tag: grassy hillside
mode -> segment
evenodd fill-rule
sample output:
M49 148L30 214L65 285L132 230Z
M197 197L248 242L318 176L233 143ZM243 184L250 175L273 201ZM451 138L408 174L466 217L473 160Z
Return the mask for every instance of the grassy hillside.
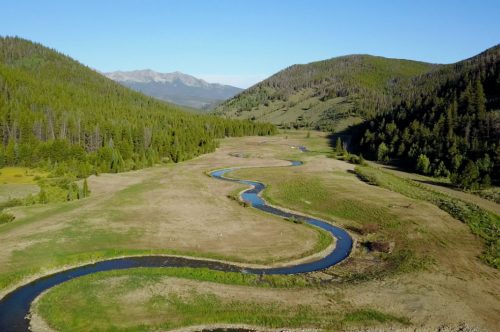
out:
M398 161L400 165L422 173L442 177L448 177L458 186L468 189L476 189L500 182L500 46L495 46L472 58L450 65L444 65L412 81L406 89L404 100L386 113L378 115L361 125L351 129L351 133L355 135L353 142L357 144L364 155L383 162Z
M66 56L38 44L17 38L0 38L0 143L0 167L10 165L58 167L61 171L75 173L79 176L86 176L92 172L119 171L138 168L161 161L181 161L215 149L217 137L271 134L274 130L273 126L245 121L230 121L214 117L189 114L176 107L153 99L125 88Z
M311 127L327 130L340 130L351 124L357 123L398 103L401 87L412 78L431 70L435 66L427 63L363 55L350 55L303 65L295 65L281 71L219 106L216 110L216 114L222 114L232 118L253 119L268 121L282 126Z

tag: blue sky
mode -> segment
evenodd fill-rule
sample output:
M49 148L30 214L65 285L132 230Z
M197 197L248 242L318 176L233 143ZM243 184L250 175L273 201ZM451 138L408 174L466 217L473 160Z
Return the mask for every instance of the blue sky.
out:
M56 49L99 71L129 70L149 68L161 72L180 71L214 81L246 87L292 64L309 62L346 54L361 53L442 63L448 63L472 56L500 42L500 1L441 0L425 1L387 0L343 1L287 0L248 1L230 0L198 0L158 1L148 0L50 1L0 0L0 35L15 35L35 41Z

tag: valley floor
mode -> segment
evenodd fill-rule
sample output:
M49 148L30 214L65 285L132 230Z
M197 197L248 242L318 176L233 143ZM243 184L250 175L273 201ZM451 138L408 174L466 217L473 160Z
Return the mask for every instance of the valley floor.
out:
M257 167L233 171L230 176L261 181L269 185L264 195L270 203L328 220L349 230L358 243L348 261L323 271L296 277L247 277L243 280L235 274L219 272L149 268L98 273L61 284L38 298L33 308L33 330L75 331L125 329L129 331L166 330L198 325L243 324L265 328L304 328L334 330L352 330L370 328L413 330L436 330L440 327L458 328L462 322L481 330L494 331L500 322L500 280L498 271L486 265L478 257L484 248L481 239L471 234L469 227L433 205L360 181L353 172L353 165L324 156L329 152L328 141L321 133L285 132L278 136L224 139L217 151L184 163L119 174L104 174L88 179L92 197L62 204L15 208L16 221L0 226L0 296L31 279L65 267L118 256L149 254L172 254L202 257L255 265L277 265L293 261L307 260L325 248L318 247L321 236L317 230L244 207L232 198L245 187L234 183L218 181L207 176L208 171L230 166ZM390 243L391 254L370 250L367 243ZM296 158L304 161L304 166L289 168L283 167ZM300 153L298 145L305 145L312 152Z

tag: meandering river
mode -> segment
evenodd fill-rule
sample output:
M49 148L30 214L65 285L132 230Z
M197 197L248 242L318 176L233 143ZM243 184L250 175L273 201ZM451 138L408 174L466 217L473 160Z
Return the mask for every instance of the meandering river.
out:
M103 261L67 270L43 277L18 288L4 297L0 302L0 332L24 332L29 331L29 320L28 315L32 301L43 292L57 285L72 279L98 272L143 267L179 267L208 268L216 270L257 274L295 274L322 270L340 262L349 256L354 241L346 231L327 222L295 213L288 212L269 205L259 195L265 188L265 184L255 181L244 180L229 178L224 175L238 168L227 168L214 171L209 175L219 180L230 181L246 184L252 187L242 193L241 199L257 209L282 217L301 221L322 229L331 234L336 240L334 249L327 255L317 260L301 264L270 268L245 268L240 266L194 258L184 258L164 256L152 256L121 258ZM298 166L303 163L294 160L290 166ZM303 147L299 147L303 151L307 150Z

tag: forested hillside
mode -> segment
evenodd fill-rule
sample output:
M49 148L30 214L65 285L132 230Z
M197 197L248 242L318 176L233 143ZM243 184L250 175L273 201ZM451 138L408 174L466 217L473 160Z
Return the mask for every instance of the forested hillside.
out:
M453 182L464 188L475 188L488 186L492 181L496 183L500 182L500 46L496 46L472 58L450 65L441 65L436 69L412 81L407 88L401 103L384 113L351 130L362 152L381 161L396 160L403 166L412 168L422 173L438 176L449 176Z
M17 38L0 38L0 163L0 167L8 165L41 166L57 169L59 173L71 173L83 177L95 172L116 172L144 167L162 161L178 162L214 150L217 144L216 139L228 136L255 135L267 135L275 132L274 126L246 121L229 120L216 117L189 114L173 106L132 91L65 56L41 45Z
M286 127L306 127L327 130L339 130L368 118L392 107L400 102L401 88L413 78L435 68L432 64L406 60L391 59L366 55L350 55L303 65L295 65L281 71L224 103L216 109L216 113L234 118L265 120Z
M327 131L340 132L351 126L347 133L353 136L353 147L358 147L365 156L383 161L394 161L425 174L448 177L459 186L466 188L488 187L491 182L499 183L500 179L500 82L499 74L500 47L496 46L474 57L451 65L442 65L362 55L345 56L303 65L295 65L281 71L224 103L216 109L216 113L232 118L256 119L269 121L283 127L314 128Z

